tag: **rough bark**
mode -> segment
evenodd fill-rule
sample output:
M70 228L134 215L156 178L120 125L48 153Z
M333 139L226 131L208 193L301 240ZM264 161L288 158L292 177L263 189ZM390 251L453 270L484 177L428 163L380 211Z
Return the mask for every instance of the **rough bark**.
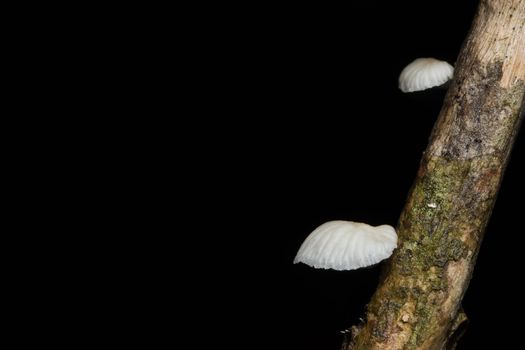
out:
M487 222L490 216L511 148L523 117L525 88L525 0L486 0L480 2L472 27L458 58L454 77L420 165L419 171L398 224L399 246L388 263L379 286L367 307L366 320L362 325L353 327L353 340L343 345L343 349L442 349L454 347L454 334L460 333L461 325L466 318L460 307L461 301L469 282Z

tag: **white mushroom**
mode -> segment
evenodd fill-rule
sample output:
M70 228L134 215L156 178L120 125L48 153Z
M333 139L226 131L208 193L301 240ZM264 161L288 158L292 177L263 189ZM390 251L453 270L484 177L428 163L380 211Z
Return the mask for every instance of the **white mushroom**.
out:
M399 88L404 92L412 92L419 91L442 85L452 78L454 69L449 63L432 58L418 58L406 66L401 73L399 77Z
M388 225L383 225L375 227L362 223L347 221L330 221L320 226L311 233L305 240L301 246L294 260L294 264L301 262L313 267L318 268L341 270L352 270L373 265L389 257L397 246L397 235L393 227Z

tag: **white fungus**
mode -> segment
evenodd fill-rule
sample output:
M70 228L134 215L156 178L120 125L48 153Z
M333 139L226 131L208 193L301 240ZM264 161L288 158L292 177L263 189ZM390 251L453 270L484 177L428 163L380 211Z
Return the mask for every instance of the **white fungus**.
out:
M418 58L406 66L402 71L399 77L399 88L404 92L412 92L419 91L442 85L452 78L454 69L449 63L432 58Z
M362 223L347 221L330 221L320 226L311 233L305 240L301 246L294 260L294 264L301 262L313 267L318 268L340 270L352 270L373 265L389 257L397 246L397 235L393 227L388 225L383 225L375 227Z

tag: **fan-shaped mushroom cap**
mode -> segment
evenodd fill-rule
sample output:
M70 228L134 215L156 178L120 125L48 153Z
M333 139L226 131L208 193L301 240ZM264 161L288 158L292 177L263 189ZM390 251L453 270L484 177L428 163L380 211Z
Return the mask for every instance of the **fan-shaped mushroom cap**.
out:
M412 92L419 91L442 85L452 78L454 69L449 63L432 58L418 58L406 66L402 71L399 77L399 88L404 92Z
M367 224L348 221L330 221L316 228L305 240L301 246L294 260L294 264L301 262L313 267L318 268L341 270L352 270L368 266L373 265L389 257L397 246L397 235L393 227L388 225L383 225L374 227Z

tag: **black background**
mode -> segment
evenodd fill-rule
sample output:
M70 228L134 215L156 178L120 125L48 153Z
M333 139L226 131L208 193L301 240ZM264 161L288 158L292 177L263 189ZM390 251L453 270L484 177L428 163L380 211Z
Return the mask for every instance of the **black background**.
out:
M273 349L339 349L342 341L341 331L358 322L377 284L381 265L355 271L341 272L314 269L302 264L292 265L293 258L304 238L321 223L337 219L396 225L446 91L435 89L413 94L402 94L397 86L397 78L403 67L417 57L434 57L454 63L473 18L477 1L441 1L348 3L343 6L298 5L294 7L268 7L245 11L228 34L219 34L226 46L213 54L228 61L228 67L212 67L223 71L212 88L224 89L226 96L217 100L217 129L210 128L218 140L205 150L206 158L200 184L210 201L203 199L194 205L216 214L210 222L217 232L209 234L228 248L221 258L200 275L211 292L213 309L204 316L206 327L226 327L215 344L244 344L248 348L260 345ZM472 322L458 349L475 349L497 339L501 348L509 348L520 339L520 289L523 243L521 223L523 190L523 171L520 164L524 151L522 138L518 138L483 244L473 278L464 300L464 308ZM224 80L236 87L230 91L223 84ZM230 67L237 75L230 75Z

